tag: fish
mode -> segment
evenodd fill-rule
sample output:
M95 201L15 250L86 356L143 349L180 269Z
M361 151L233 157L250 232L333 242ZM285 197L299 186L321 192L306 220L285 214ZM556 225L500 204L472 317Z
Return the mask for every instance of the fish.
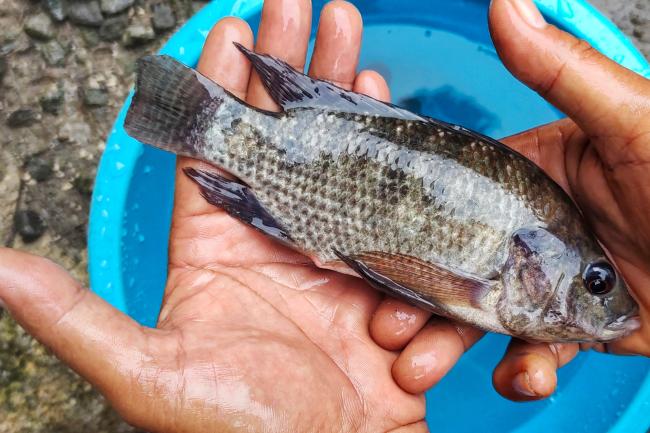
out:
M184 173L197 184L203 198L243 222L310 257L316 266L360 277L376 289L441 316L486 330L540 342L608 342L629 334L639 327L638 306L626 285L568 194L531 161L498 141L462 127L430 118L305 75L277 58L236 46L251 63L272 99L282 108L278 113L251 106L199 72L167 56L145 56L138 61L135 91L124 124L126 132L137 141L180 155L208 162L233 176L226 177L216 171L188 168Z

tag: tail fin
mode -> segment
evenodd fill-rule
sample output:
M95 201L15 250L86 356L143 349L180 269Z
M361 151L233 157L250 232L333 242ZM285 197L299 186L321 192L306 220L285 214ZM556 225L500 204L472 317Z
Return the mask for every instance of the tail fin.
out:
M194 70L185 66L168 56L145 56L138 61L136 89L125 120L125 129L128 134L139 141L185 156L196 156L197 145L201 144L205 130L209 126L208 122L203 121L209 113L214 113L218 105L223 102L226 91Z

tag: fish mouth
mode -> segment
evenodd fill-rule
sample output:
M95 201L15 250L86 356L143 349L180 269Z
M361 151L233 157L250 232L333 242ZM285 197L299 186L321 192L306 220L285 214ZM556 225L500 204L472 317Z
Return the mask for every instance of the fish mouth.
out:
M604 337L608 340L619 338L629 334L637 330L641 327L641 321L636 311L633 313L619 318L611 322L604 327L603 330Z

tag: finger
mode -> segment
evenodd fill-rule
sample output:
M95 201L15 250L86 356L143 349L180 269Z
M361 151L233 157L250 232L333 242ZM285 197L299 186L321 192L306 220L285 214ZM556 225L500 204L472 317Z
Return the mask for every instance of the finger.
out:
M388 431L388 433L429 433L430 431L428 428L427 422L424 420L415 423L400 427L395 430Z
M241 19L229 17L219 21L212 29L206 40L197 68L202 74L221 85L241 99L245 99L249 80L251 67L249 62L239 50L232 43L237 42L248 48L253 48L253 34L247 23ZM176 191L174 213L174 221L184 217L220 211L202 199L188 199L198 197L196 185L181 170L189 165L197 168L198 161L189 158L179 157L177 161L176 178Z
M490 11L490 28L496 48L505 65L515 76L576 121L589 136L619 136L625 134L632 137L641 133L639 129L641 121L650 111L650 103L647 96L650 91L650 81L610 60L582 41L552 25L547 24L531 0L493 0Z
M340 0L334 0L326 5L321 13L313 55L309 71L309 75L315 78L329 81L340 87L350 90L353 86L355 79L361 43L361 38L363 25L360 13L353 4Z
M402 350L424 326L432 314L416 307L393 298L387 298L382 301L373 315L369 327L369 331L373 339L378 345L387 350Z
M358 74L354 82L353 91L364 94L385 102L390 102L390 90L384 78L377 72L369 70L364 70Z
M266 0L263 7L261 20L258 32L258 37L255 48L256 52L272 55L287 62L297 70L303 72L311 26L311 2L307 0ZM249 81L247 101L251 104L260 108L270 110L278 110L278 106L267 93L257 73L253 72Z
M240 51L234 46L235 41L250 49L253 45L253 34L247 23L239 18L229 17L221 20L215 25L206 40L197 68L201 73L222 86L241 99L245 99L251 70L250 63Z
M578 344L532 344L513 338L504 357L495 369L493 376L493 383L496 390L502 395L510 400L521 401L537 400L548 397L555 391L557 383L556 370L563 366L574 358L578 352Z
M501 140L504 144L517 151L536 164L543 170L556 182L568 192L569 188L565 163L565 146L573 140L582 138L584 135L577 125L571 119L563 119Z
M18 323L38 340L48 347L63 361L98 388L110 398L133 387L131 381L145 369L148 358L147 347L158 347L158 331L143 328L134 321L110 306L90 291L84 289L63 269L46 259L8 249L0 248L0 299Z
M407 392L414 394L422 393L436 384L456 363L463 353L471 347L484 333L467 325L454 323L440 318L435 318L424 328L419 332L402 352L394 363L392 369L393 377L398 385Z

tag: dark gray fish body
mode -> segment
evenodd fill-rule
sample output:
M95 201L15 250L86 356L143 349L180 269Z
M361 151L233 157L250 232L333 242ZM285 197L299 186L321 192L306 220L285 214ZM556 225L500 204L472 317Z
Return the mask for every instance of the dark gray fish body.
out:
M126 122L127 132L141 141L180 154L209 161L238 177L245 185L194 169L187 174L198 183L205 198L238 218L310 255L319 266L360 275L375 287L443 315L490 330L542 341L606 341L622 336L635 328L636 306L621 278L604 281L613 271L597 242L585 227L580 214L566 194L535 165L499 143L475 133L405 111L306 77L273 58L246 53L284 113L269 113L249 107L212 82L168 58L149 58L141 62L137 91ZM590 284L608 283L592 293Z

